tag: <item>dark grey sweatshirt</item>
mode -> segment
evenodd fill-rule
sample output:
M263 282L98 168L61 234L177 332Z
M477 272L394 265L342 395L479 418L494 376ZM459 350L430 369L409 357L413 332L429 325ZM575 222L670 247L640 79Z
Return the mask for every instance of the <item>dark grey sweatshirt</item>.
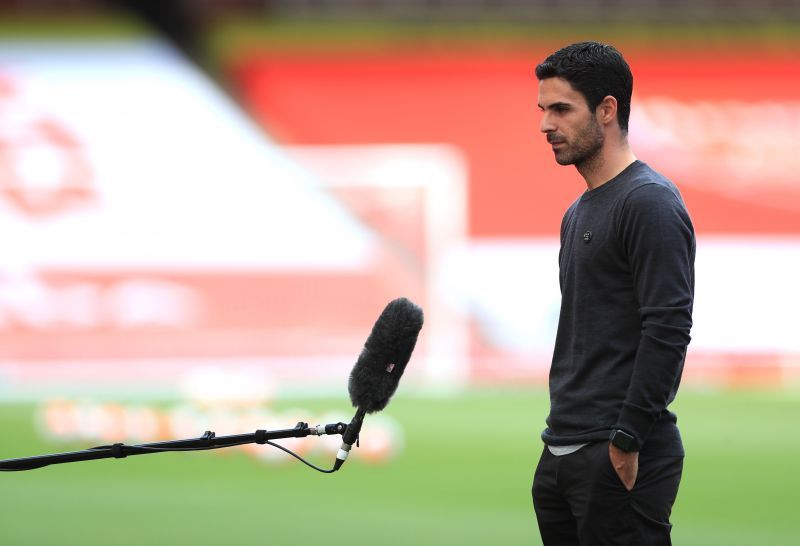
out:
M550 375L550 412L542 438L548 445L565 445L608 439L611 430L620 428L634 436L643 452L655 455L683 455L683 449L674 414L666 408L674 400L679 384L690 334L694 287L695 238L692 224L676 185L638 160L613 179L594 190L585 192L567 211L562 222L559 261L562 298L559 323Z

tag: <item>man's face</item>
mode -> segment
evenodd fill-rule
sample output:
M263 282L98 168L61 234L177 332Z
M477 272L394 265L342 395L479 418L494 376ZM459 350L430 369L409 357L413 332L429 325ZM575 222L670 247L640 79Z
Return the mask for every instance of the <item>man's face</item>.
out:
M557 162L561 165L574 165L579 166L597 155L604 142L604 134L594 112L590 112L586 99L563 78L547 78L540 81L539 87L538 106L543 112L540 128L551 145Z

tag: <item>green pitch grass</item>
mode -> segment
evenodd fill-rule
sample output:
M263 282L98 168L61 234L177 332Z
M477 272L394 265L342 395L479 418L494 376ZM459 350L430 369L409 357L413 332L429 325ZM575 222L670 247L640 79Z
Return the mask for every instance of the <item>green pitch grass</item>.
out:
M239 545L499 545L540 545L529 494L533 469L541 449L538 435L547 407L546 392L533 390L477 391L451 398L397 397L386 411L403 426L406 439L403 454L389 465L377 467L350 460L337 475L321 475L296 462L269 466L237 453L225 458L206 453L174 453L59 465L27 472L0 473L0 545L138 545L146 544ZM761 392L700 392L685 388L676 404L688 453L682 486L673 515L675 545L776 546L798 544L800 524L794 514L800 489L800 436L796 422L800 411L800 393L785 391ZM0 459L89 447L46 444L34 431L31 405L0 405ZM348 410L345 399L301 401L310 411Z

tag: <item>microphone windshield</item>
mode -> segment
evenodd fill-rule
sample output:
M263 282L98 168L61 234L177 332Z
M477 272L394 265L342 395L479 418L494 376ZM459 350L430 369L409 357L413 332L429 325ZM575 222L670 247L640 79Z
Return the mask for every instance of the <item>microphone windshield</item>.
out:
M395 391L413 350L423 323L423 314L422 309L406 298L398 298L388 304L376 322L350 375L348 389L353 406L370 413L384 409Z

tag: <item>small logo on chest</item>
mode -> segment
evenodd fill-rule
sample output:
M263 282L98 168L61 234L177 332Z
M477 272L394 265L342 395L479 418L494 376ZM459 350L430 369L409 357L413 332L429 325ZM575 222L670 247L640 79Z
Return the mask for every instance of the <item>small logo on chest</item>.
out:
M592 237L592 232L587 230L583 235L583 239L584 243L588 243L591 241Z

